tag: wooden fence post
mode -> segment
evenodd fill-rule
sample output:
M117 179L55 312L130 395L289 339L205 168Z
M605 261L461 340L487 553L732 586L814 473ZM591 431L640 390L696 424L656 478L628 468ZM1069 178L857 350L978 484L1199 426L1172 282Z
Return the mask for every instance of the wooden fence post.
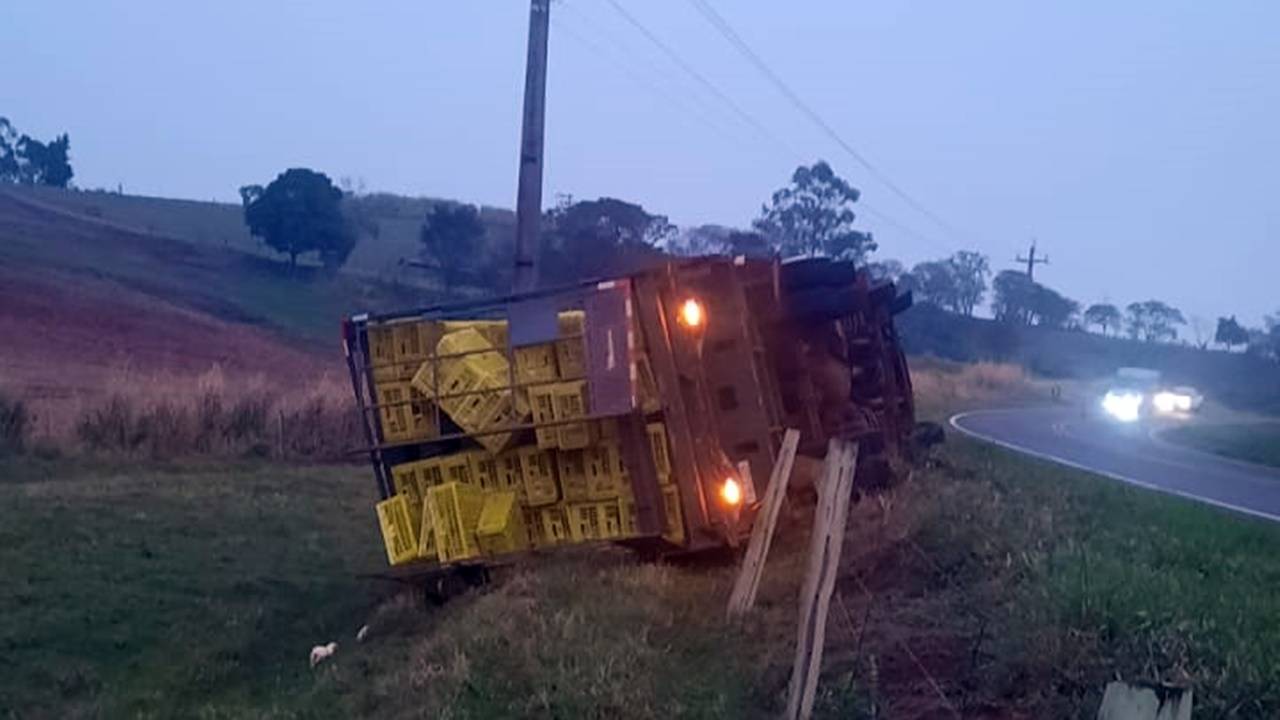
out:
M778 517L789 481L799 439L799 430L789 429L785 433L780 451L772 471L763 504L757 516L743 561L730 595L727 613L730 618L741 616L753 607Z
M858 444L833 438L829 444L821 481L810 544L810 555L799 603L799 620L795 661L789 688L787 709L784 717L788 720L807 720L811 716L824 647L826 623L839 564L858 453Z

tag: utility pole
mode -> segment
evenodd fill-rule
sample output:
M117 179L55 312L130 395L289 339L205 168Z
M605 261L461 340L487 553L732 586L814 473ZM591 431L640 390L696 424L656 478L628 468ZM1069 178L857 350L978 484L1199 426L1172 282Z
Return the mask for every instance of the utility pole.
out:
M1037 258L1037 251L1036 242L1033 238L1028 255L1024 257L1020 255L1015 258L1016 263L1026 263L1026 274L1029 280L1034 280L1034 267L1038 264L1049 264L1049 259L1047 255Z
M515 293L532 290L537 284L536 262L539 249L539 229L541 218L546 75L547 71L550 0L531 0L522 131L519 165L516 229L514 287Z

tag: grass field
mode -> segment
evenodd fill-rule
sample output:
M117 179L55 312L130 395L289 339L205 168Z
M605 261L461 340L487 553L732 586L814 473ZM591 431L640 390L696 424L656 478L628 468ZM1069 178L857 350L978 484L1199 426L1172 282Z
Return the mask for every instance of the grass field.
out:
M339 699L316 685L305 661L312 643L352 637L373 601L354 575L384 562L371 519L372 484L365 475L348 469L289 469L259 465L204 467L89 466L77 461L42 462L30 459L7 461L0 474L0 717L146 717L345 716L331 704Z
M1238 460L1280 468L1280 423L1251 423L1191 425L1175 428L1161 435L1168 440L1207 452Z
M385 566L371 511L372 483L363 468L282 468L263 464L164 466L23 458L0 468L0 717L188 716L323 717L773 717L784 702L807 512L798 505L784 521L754 616L744 626L727 625L722 615L732 567L645 565L618 551L563 554L497 574L495 585L431 610L414 594L393 594L355 575ZM1092 717L1105 682L1115 676L1185 681L1196 687L1197 718L1270 717L1280 711L1280 603L1269 589L1280 583L1279 527L1011 455L961 438L945 445L905 487L856 505L832 615L818 717L873 717L943 717L952 706L966 717ZM339 654L314 673L305 664L312 644L339 641ZM368 621L370 638L358 645L352 635Z
M242 207L236 203L149 197L97 191L70 191L57 188L13 186L7 191L69 212L147 234L171 238L202 246L232 250L278 261L280 256L269 251L260 241L249 234L244 223ZM378 227L377 237L365 237L354 250L345 269L348 273L383 280L422 281L421 273L404 273L399 267L400 259L417 257L419 250L419 231L428 209L439 200L376 194L362 197ZM509 237L514 235L514 212L495 208L483 208L482 218L492 237Z

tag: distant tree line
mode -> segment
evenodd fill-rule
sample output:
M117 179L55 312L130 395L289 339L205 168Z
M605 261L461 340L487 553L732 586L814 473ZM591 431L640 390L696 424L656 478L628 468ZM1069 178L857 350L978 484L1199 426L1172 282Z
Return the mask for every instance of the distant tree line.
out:
M69 137L65 132L46 143L25 134L19 134L7 118L0 117L0 182L28 185L38 185L67 188L74 174L69 158Z
M1094 328L1105 335L1126 335L1133 340L1152 343L1176 342L1188 320L1179 309L1154 299L1130 303L1122 308L1106 301L1083 308L1080 303L1016 270L993 273L987 256L968 249L906 268L895 259L870 260L879 245L870 233L857 229L855 208L861 194L823 161L795 169L788 184L771 194L749 229L706 225L682 229L638 204L607 197L581 201L565 195L541 217L539 273L544 285L632 272L669 256L742 255L753 257L826 257L857 262L876 280L889 280L914 293L917 303L969 317L990 298L991 313L1001 325L1073 330ZM363 194L346 183L340 190L323 173L296 167L282 173L266 186L248 185L239 189L250 232L295 265L300 257L315 254L323 266L334 271L345 262L361 237L378 237L379 196ZM411 263L434 273L446 295L463 286L498 291L510 285L514 239L504 232L491 237L494 223L481 208L463 203L434 202L419 223L419 255ZM1250 352L1280 360L1280 316L1267 316L1265 330L1244 328L1233 318L1219 318L1212 340L1229 350L1243 346ZM1209 345L1208 324L1193 316L1190 323L1199 347Z

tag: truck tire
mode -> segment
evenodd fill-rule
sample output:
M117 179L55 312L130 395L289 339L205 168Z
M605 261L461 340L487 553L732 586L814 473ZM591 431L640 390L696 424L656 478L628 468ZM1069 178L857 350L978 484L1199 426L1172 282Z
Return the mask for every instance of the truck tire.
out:
M792 261L780 266L780 281L784 291L799 290L810 288L852 284L856 278L857 271L853 261L833 261L827 258L809 258Z

